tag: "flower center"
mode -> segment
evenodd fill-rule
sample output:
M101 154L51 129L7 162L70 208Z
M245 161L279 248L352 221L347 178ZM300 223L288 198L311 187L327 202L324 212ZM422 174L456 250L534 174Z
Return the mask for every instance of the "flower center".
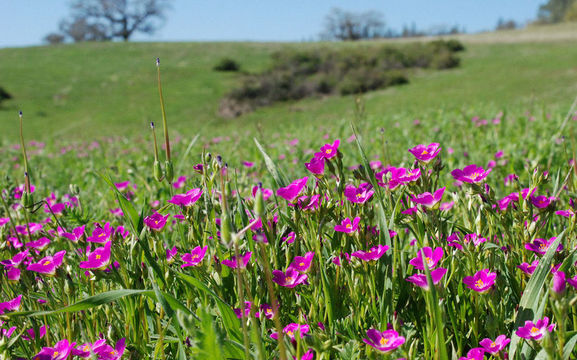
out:
M47 260L46 260L43 265L46 266L50 265L51 263L51 261Z
M534 326L533 326L530 331L531 334L535 334L539 332L539 329Z
M57 352L56 350L53 354L54 357L58 356L59 354L58 350Z
M293 278L289 276L288 275L285 279L285 282L288 283L292 282L293 280Z
M359 193L357 195L356 193L356 198L360 198L364 195L360 193Z
M428 257L425 257L425 259L427 263L427 264L429 267L433 266L434 262L433 264L433 260Z
M420 154L422 155L428 155L429 153L428 154L427 150L423 150L424 151Z
M299 266L304 267L305 265L304 261L303 263L302 261L299 265Z
M382 337L379 342L380 345L382 346L386 346L388 343L389 339L384 338Z
M272 310L271 309L267 309L266 312L268 314L272 314Z
M475 282L475 286L478 288L481 288L485 286L485 283L480 279Z
M491 342L490 347L496 347L496 346L495 342Z
M352 229L352 225L351 224L347 224L346 227L348 229Z
M101 255L96 255L95 259L96 257L96 260L99 260L101 257Z
M328 149L324 152L327 154L331 154L332 153L332 149Z
M287 334L289 337L294 337L294 335L293 331L288 331Z

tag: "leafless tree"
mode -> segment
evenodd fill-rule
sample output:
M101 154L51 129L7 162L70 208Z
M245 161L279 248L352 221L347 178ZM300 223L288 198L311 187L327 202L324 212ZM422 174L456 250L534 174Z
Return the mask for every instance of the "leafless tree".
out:
M382 13L373 11L369 11L362 13L355 13L342 10L338 8L334 8L325 19L325 27L321 37L328 40L353 40L368 39L382 37L385 32L385 26Z

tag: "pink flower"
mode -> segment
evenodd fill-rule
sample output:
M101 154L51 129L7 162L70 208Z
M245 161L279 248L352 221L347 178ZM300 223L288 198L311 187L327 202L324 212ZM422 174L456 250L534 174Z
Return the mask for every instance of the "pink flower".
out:
M432 194L428 192L423 193L416 196L412 196L411 199L414 203L419 204L427 208L434 208L441 200L445 190L445 186L436 191Z
M97 249L89 254L87 261L83 261L79 263L79 267L85 269L95 269L104 270L108 265L110 261L111 253L111 246L112 242L108 241L105 246Z
M236 316L240 319L244 317L249 317L252 305L253 304L249 301L245 301L244 311L244 315L240 308L234 308L233 310Z
M43 274L50 275L54 275L58 267L62 264L66 252L67 251L63 250L58 252L52 256L47 256L42 259L37 263L33 263L27 266L27 270L37 272Z
M443 256L443 249L440 247L435 248L434 250L430 247L424 247L422 250L417 252L417 257L410 260L409 263L411 265L416 269L424 271L424 263L426 262L428 269L434 269ZM422 256L422 252L425 257L424 262Z
M284 287L293 288L298 285L304 283L309 277L305 274L301 274L296 270L292 268L288 268L285 274L279 270L273 270L273 281L279 285Z
M303 324L291 323L284 328L283 331L290 339L293 344L296 340L295 341L296 334L299 334L301 339L302 338L308 333L310 328L308 324ZM272 335L271 333L271 338L275 339L276 340L278 339L278 335L277 333L273 333Z
M359 222L360 222L360 217L355 217L352 223L350 219L346 218L342 221L340 225L335 225L334 230L338 232L341 232L349 234L354 232L357 231Z
M531 321L525 321L525 325L521 327L517 330L515 334L520 337L525 339L532 340L540 340L547 332L551 332L555 329L555 324L548 325L549 321L549 317L545 317L539 320L535 324Z
M340 143L340 139L336 139L333 144L327 144L323 145L320 149L320 152L315 153L315 157L320 158L324 158L328 160L332 159L333 158L338 155L338 150Z
M459 360L483 360L484 358L484 354L485 350L482 348L474 348L470 350L469 351L466 357L460 357Z
M302 273L304 273L308 271L311 265L312 261L314 257L314 252L307 252L304 257L302 256L295 256L291 264L289 265L289 269L291 268L298 271Z
M84 235L85 227L85 225L82 225L82 226L74 228L72 232L71 233L67 232L64 231L61 227L57 227L57 230L58 236L63 237L75 243L79 241Z
M230 259L226 259L221 261L222 264L229 267L230 268L235 269L238 267L242 269L246 268L246 267L250 260L252 255L252 252L248 252L243 255L242 255L237 261L236 256L232 256Z
M417 168L417 169L410 170L405 168L398 168L391 166L387 166L384 170L380 172L375 175L378 181L378 185L382 187L387 187L391 190L395 190L398 186L408 184L406 183L417 181L421 174L421 170Z
M183 187L187 179L186 176L181 176L173 183L173 187L176 189L179 189Z
M267 304L263 304L260 306L261 314L263 314L268 319L273 319L275 314L273 307Z
M32 360L63 360L68 358L70 354L76 343L70 343L65 339L58 342L53 348L49 347L44 347Z
M276 193L278 197L279 196L290 202L294 202L297 197L298 197L305 187L309 177L304 177L304 178L296 180L286 187L278 189Z
M242 163L246 168L250 168L254 167L254 162L247 161L243 161Z
M556 239L556 237L553 237L548 240L543 239L539 238L534 240L533 242L526 244L525 243L525 248L528 250L532 251L542 256L546 253L549 247ZM563 248L562 244L559 244L558 249L557 247L557 252L560 252Z
M474 164L466 166L463 170L459 169L456 169L451 172L451 174L456 180L468 183L475 184L481 183L488 175L492 169L486 170Z
M505 349L508 344L509 344L510 340L506 335L499 335L494 341L488 338L486 338L480 341L480 345L484 348L484 352L485 351L492 355L496 355L499 352Z
M19 310L21 303L22 295L20 295L15 298L5 302L0 303L0 314L3 314L10 311L15 311Z
M565 217L572 217L576 214L570 209L566 209L568 210L560 210L555 212L556 215L559 215Z
M50 243L50 239L49 239L45 237L42 237L37 240L26 243L26 247L33 248L39 251L41 251L45 249Z
M170 264L173 262L174 262L176 254L178 253L178 249L175 245L172 249L166 249L166 258L168 263Z
M389 248L387 245L378 245L376 246L371 248L368 252L362 251L356 251L351 254L351 256L356 257L364 261L368 261L377 260L381 258Z
M577 289L577 276L576 276L572 278L567 278L566 280L568 284L572 286L573 288Z
M196 266L200 264L204 258L208 247L206 246L205 245L202 249L200 246L196 246L191 252L192 253L186 253L182 255L182 259L184 263L180 267L183 268L191 266Z
M469 288L480 293L484 293L490 290L493 285L494 285L497 274L492 272L488 269L484 269L479 271L473 276L468 276L463 279L463 283Z
M455 203L454 201L449 201L451 202L442 203L439 208L442 211L449 211L453 207Z
M98 223L97 226L92 230L92 235L87 238L86 240L87 242L104 243L108 241L113 233L114 229L111 226L109 222L107 222L104 227L101 227Z
M294 242L296 237L296 233L295 232L291 232L286 235L288 236L283 237L282 240L283 240L287 243L290 244Z
M405 338L399 335L396 331L392 330L386 330L382 332L378 330L374 329L368 329L367 332L367 338L363 339L364 342L379 351L385 353L391 352L399 347L405 343Z
M271 196L272 196L273 192L271 189L263 188L261 188L261 191L263 196L263 200L267 201ZM260 188L257 186L253 186L252 191L252 196L255 197L258 189Z
M424 289L425 290L429 290L428 280L427 279L426 274L415 274L405 279L406 280ZM430 272L433 285L437 285L446 273L447 269L441 267Z
M305 163L305 165L306 169L310 171L312 174L317 175L322 175L324 174L325 166L325 158L323 157L314 157L309 161L311 162Z
M539 262L539 260L534 260L530 266L527 262L526 264L525 262L520 265L519 265L516 267L520 269L524 272L529 275L532 275L536 268Z
M533 205L538 208L543 209L547 208L556 198L554 197L538 196L534 196L530 195L530 200Z
M172 197L168 202L181 207L187 207L192 205L199 200L203 192L201 188L196 188L190 190L183 194L177 194Z
M98 359L105 360L117 360L121 359L126 347L125 342L125 337L117 341L114 348L107 344L103 341L99 343L98 341L93 344L93 352L98 355Z
M5 218L0 218L0 227L2 227L7 224L10 220L11 219L7 217Z
M473 243L475 247L479 246L480 244L486 242L487 240L488 239L484 238L477 234L469 234L465 236L464 241L467 244L472 242Z
M24 260L25 260L27 256L28 258L29 252L28 248L25 251L18 253L11 258L13 259L0 261L0 264L4 265L6 267L15 267L19 266L22 262Z
M368 183L363 183L357 188L352 185L347 185L345 188L344 193L346 197L350 202L355 203L363 204L369 200L372 196L374 194L374 190L372 190L372 186Z
M552 289L554 293L560 295L564 293L566 289L566 275L564 272L560 271L555 271L553 274L553 284Z
M441 149L438 143L432 143L427 146L421 144L414 147L408 150L417 160L423 163L429 163L433 159L439 154Z
M161 231L166 224L167 220L170 215L171 214L168 214L164 216L156 212L155 211L152 215L148 216L144 219L144 224L152 230L157 231Z

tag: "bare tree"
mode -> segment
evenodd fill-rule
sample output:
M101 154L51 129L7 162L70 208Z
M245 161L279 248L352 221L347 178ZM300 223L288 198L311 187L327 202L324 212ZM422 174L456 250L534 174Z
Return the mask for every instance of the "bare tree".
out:
M110 38L104 25L96 23L89 23L86 18L76 18L71 21L63 20L60 24L60 30L63 35L75 42L94 41L102 41L109 40Z
M334 8L325 19L325 27L321 37L328 40L353 40L368 39L382 37L385 32L385 26L382 13L371 11L363 13L355 13L342 10L338 8Z
M74 21L73 24L79 21L84 21L87 26L91 26L93 30L102 31L104 34L103 39L120 39L127 41L131 38L133 34L138 32L148 34L152 34L164 23L164 15L170 4L171 0L75 0L72 4L72 9ZM95 33L89 31L90 35Z

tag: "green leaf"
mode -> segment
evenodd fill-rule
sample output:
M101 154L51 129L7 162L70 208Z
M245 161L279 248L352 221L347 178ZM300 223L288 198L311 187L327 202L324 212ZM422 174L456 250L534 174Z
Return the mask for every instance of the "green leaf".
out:
M278 187L286 187L289 183L289 182L284 173L275 163L266 152L263 147L256 138L253 138L256 145L259 150L263 156L266 166L269 172L270 172Z
M102 173L97 174L111 187L114 192L117 199L120 207L123 212L123 216L127 221L131 228L134 234L139 234L142 227L142 219L138 212L134 207L132 203L118 190L111 179L110 175Z
M545 255L541 259L536 269L532 275L524 291L519 303L519 307L513 331L511 335L511 342L509 348L509 358L514 359L520 339L515 333L517 329L523 325L528 320L534 321L537 313L539 309L541 293L551 268L552 259L556 252L558 246L565 236L565 229L549 247Z
M567 341L563 350L563 359L566 360L570 359L572 353L575 346L577 342L577 332L574 331L573 334L568 341Z

